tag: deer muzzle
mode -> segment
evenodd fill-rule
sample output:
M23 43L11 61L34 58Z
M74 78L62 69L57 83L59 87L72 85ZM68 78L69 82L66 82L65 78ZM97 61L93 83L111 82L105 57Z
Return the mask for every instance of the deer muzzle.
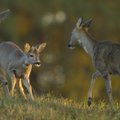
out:
M41 66L41 62L35 62L35 64L33 64L37 67L40 67Z

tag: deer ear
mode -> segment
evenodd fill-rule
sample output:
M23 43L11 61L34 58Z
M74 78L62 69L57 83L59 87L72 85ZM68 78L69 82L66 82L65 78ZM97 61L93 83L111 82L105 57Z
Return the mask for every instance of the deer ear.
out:
M93 19L91 17L90 19L86 21L83 23L83 27L88 29L89 28L91 24Z
M25 43L24 48L24 52L27 53L29 52L30 48L30 47L29 43Z
M77 22L76 25L76 26L79 30L81 27L82 21L83 21L82 17L80 17Z
M46 47L47 43L43 43L39 45L38 48L39 53L41 53L44 49Z
M7 10L0 12L0 23L9 16L10 12L10 10L8 8Z

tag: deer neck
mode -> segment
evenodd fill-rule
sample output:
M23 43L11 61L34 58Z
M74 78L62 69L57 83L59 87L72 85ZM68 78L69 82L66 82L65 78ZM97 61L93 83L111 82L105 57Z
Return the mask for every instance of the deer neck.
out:
M83 49L87 52L85 53L87 53L91 56L93 56L94 53L93 48L95 44L95 40L92 39L90 35L86 32L85 31L81 31L80 34L80 38L79 43L82 44Z

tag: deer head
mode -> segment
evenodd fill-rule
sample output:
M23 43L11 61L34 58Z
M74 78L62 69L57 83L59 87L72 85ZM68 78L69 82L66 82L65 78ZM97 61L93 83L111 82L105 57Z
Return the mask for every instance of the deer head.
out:
M33 64L38 67L41 65L40 58L39 57L41 52L43 51L47 44L45 43L40 44L35 46L30 47L29 43L26 43L24 47L24 52L27 54L29 62L32 64Z
M81 32L89 31L88 30L89 26L91 25L92 19L90 19L86 21L83 22L82 18L80 17L77 22L75 27L72 32L71 38L69 42L68 46L70 49L74 49L77 43L81 44L81 41L82 37Z

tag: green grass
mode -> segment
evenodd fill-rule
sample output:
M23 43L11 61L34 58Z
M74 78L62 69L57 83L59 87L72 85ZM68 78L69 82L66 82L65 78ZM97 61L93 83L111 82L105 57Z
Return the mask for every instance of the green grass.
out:
M15 96L17 97L6 98L2 96L1 95L0 102L0 120L120 120L120 107L118 103L116 101L115 106L115 111L112 110L110 106L105 103L106 102L93 103L91 107L88 107L86 103L87 102L83 102L71 99L66 99L62 97L60 97L58 98L50 94L46 94L48 95L43 95L39 97L35 97L35 101L26 101L21 97Z

